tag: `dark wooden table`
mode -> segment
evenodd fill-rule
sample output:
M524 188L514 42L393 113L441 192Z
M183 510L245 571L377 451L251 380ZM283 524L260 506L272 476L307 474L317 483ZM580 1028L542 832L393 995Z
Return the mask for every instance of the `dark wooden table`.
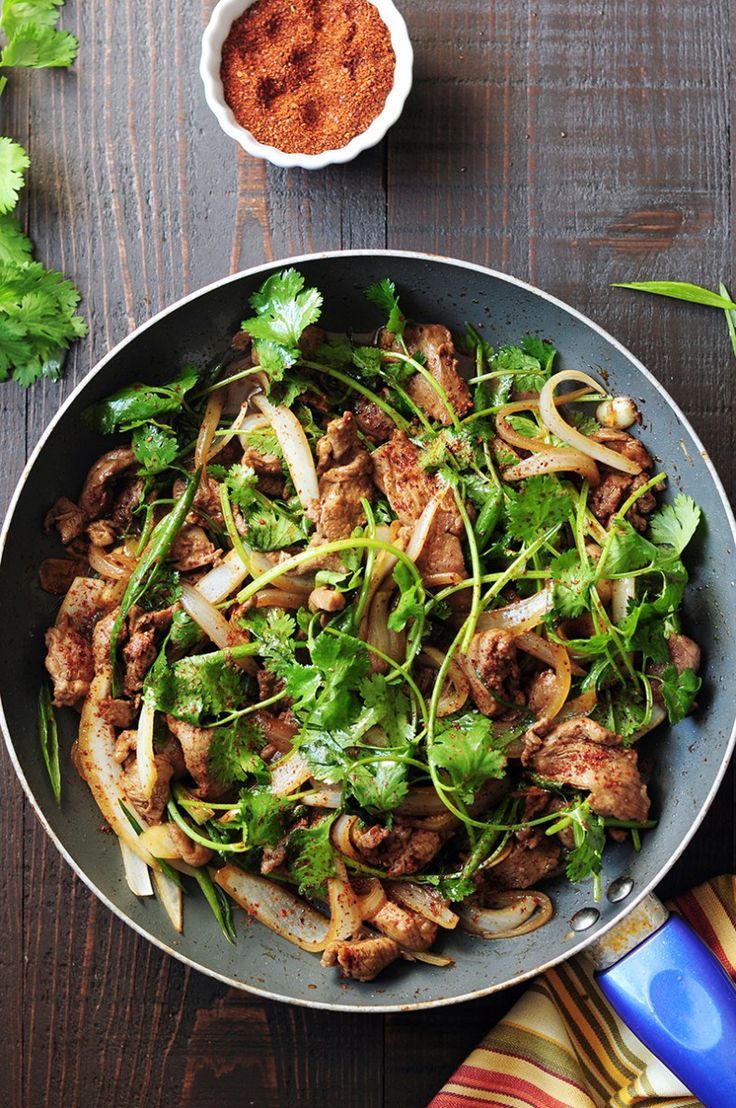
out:
M26 144L34 162L23 210L41 257L77 280L92 333L69 360L65 381L24 392L11 385L0 386L3 508L38 434L67 393L109 347L163 306L229 271L300 252L343 247L417 248L480 262L528 279L586 311L630 347L674 394L706 442L732 495L735 487L733 363L720 313L613 290L609 282L660 277L714 284L732 278L729 53L736 21L728 0L411 0L402 3L416 51L415 86L402 119L382 146L349 165L314 174L279 170L247 158L220 131L204 103L197 70L200 37L213 3L181 0L68 0L64 21L82 40L76 71L14 74L2 101L2 130ZM433 1013L385 1017L337 1015L259 1001L190 971L144 942L100 905L60 858L37 825L3 753L1 765L0 1032L0 1104L11 1106L226 1108L231 1105L369 1108L421 1107L513 997L508 994ZM734 776L730 775L697 838L666 883L670 890L734 867Z

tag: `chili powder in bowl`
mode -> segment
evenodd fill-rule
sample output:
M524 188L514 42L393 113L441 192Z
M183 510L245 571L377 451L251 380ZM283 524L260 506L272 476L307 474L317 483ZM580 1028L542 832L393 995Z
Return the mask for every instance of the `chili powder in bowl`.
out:
M335 162L345 162L381 140L391 125L398 119L411 86L413 53L404 21L391 0L219 0L204 35L200 68L207 101L223 129L251 154L285 167L321 168Z

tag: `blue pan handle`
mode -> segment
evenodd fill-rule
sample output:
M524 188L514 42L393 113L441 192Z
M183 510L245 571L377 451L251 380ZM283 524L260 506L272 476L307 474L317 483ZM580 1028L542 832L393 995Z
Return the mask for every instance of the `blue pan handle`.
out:
M736 989L719 962L703 941L678 916L671 916L662 926L612 966L596 975L603 992L623 1020L647 1047L709 1108L722 1108L726 1105L736 1105Z

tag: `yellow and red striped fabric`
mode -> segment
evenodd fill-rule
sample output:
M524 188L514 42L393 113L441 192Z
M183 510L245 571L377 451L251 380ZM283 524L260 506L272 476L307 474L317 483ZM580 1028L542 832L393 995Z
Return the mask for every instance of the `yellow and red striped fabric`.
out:
M493 1028L433 1100L428 1108L617 1108L663 1106L670 1108L692 1108L700 1104L668 1069L664 1067L615 1015L598 987L586 959L575 958L537 979L503 1020ZM675 899L669 907L683 917L709 945L736 982L736 876L728 875L716 878Z

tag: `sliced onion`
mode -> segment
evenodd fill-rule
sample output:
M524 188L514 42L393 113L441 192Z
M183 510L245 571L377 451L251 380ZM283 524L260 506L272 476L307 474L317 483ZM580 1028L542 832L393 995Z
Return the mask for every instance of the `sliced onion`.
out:
M600 482L600 476L596 462L579 450L562 448L548 448L545 451L533 454L503 471L503 478L508 481L516 481L537 475L568 471L575 472L586 479L591 487L596 488Z
M183 894L181 886L169 875L159 871L153 871L153 878L157 894L175 930L181 934L183 930Z
M317 782L316 791L308 793L303 797L301 802L308 806L323 809L329 809L333 810L339 808L343 802L343 791L341 786L324 786Z
M303 508L307 510L319 497L318 481L313 456L303 428L296 416L288 408L272 405L265 396L259 394L252 397L252 402L268 419L276 435L298 496Z
M231 865L225 865L214 873L214 881L252 916L279 935L302 949L317 953L325 948L331 922L290 890L262 877L247 873Z
M370 922L380 912L387 902L388 898L380 881L374 878L370 878L364 881L364 890L358 896L358 904L362 920Z
M149 896L153 894L153 888L151 882L151 870L138 854L133 852L123 840L119 841L127 884L133 894L137 896Z
M335 820L330 832L331 843L343 855L355 861L364 862L364 858L353 843L352 832L359 822L358 817L342 814Z
M181 846L172 836L173 825L169 822L152 825L144 829L139 839L140 844L154 857L166 860L176 860L181 858Z
M200 427L194 453L194 468L199 469L208 459L211 446L221 417L225 397L222 390L218 390L210 395L207 402L203 418Z
M157 771L154 755L154 734L155 708L149 704L144 696L137 727L136 756L136 766L142 794L145 800L149 800L155 787L157 778Z
M521 632L529 630L540 623L546 614L551 610L553 603L553 592L551 584L547 584L538 592L527 598L494 610L481 613L478 619L476 628L479 632L494 629L506 629Z
M231 626L219 610L202 595L201 591L185 582L181 582L181 605L185 611L220 649L226 650L244 641L236 629ZM252 657L233 659L233 664L252 673L256 671L256 663Z
M469 683L460 665L453 660L448 668L437 711L438 717L444 717L461 709L467 700L469 693ZM420 662L423 660L429 663L434 669L439 670L444 660L444 654L436 648L429 646L425 646L420 657Z
M110 697L111 681L108 674L94 676L82 708L77 749L77 766L88 785L103 816L116 834L136 855L153 868L159 868L155 859L141 843L127 819L120 805L120 800L125 798L122 766L114 759L115 728L104 719L102 712L102 701Z
M119 552L110 552L91 543L86 554L90 565L100 576L109 580L124 581L129 578L134 567L133 561Z
M508 444L530 452L548 451L551 445L543 440L541 427L539 437L525 436L515 430L508 421L507 417L520 411L535 411L539 409L539 399L535 397L511 402L503 406L496 415L496 429L498 436ZM590 388L584 388L555 398L555 404L568 403L590 394Z
M611 582L611 605L612 617L614 624L620 624L628 615L629 599L636 599L636 580L633 576L624 578L614 578Z
M545 707L544 719L550 721L555 718L567 700L570 691L572 667L570 659L566 649L559 644L549 642L532 632L525 632L517 636L515 641L518 646L527 653L553 667L556 677L556 684Z
M406 796L401 802L397 809L397 813L403 816L443 815L448 811L446 806L432 785L429 786L416 786L410 787Z
M454 960L448 956L435 954L428 951L410 951L402 948L402 956L408 960L420 962L438 967L447 967L454 964Z
M558 410L555 392L558 385L568 380L581 382L604 396L606 391L589 375L579 371L565 370L552 376L542 388L539 399L540 415L547 429L557 437L598 462L618 471L633 475L637 475L643 471L641 465L584 435L564 420Z
M206 600L213 604L218 604L231 595L242 583L249 574L248 568L244 566L236 550L231 550L218 565L213 568L198 581L195 588Z
M209 450L207 457L208 462L212 461L230 442L236 435L244 431L255 417L262 425L267 422L262 415L255 416L249 415L249 397L241 406L231 425L224 433L217 436L218 440ZM256 429L253 425L249 429Z
M426 886L411 882L392 882L387 882L387 888L392 899L429 920L446 929L454 929L459 921L458 915L450 909L447 903L436 890L431 890Z
M391 600L395 587L392 579L389 579L387 585L376 592L364 618L361 622L361 639L399 663L405 656L406 648L406 632L396 632L389 628L388 623ZM377 672L385 672L388 668L388 663L374 655L371 662L373 670Z
M338 860L335 864L337 876L327 879L328 898L330 913L330 922L325 944L348 939L359 933L362 923L362 917L358 898L349 881L344 863Z
M299 787L311 777L311 768L298 752L288 754L272 767L270 789L272 793L278 796L287 795Z
M98 613L106 613L112 610L120 600L125 587L124 581L113 583L97 578L79 576L73 580L58 610L55 622L56 627L66 622L79 629L88 628Z
M446 495L448 490L444 488L431 498L425 506L413 527L406 549L406 556L416 563L423 550L431 531L433 523L441 501Z
M535 930L547 923L554 914L551 901L545 894L535 891L523 891L511 890L493 894L500 907L484 908L476 906L466 906L459 910L461 926L469 933L485 939L493 939L517 937Z
M304 606L304 596L298 593L287 591L277 588L270 588L266 587L259 591L253 598L253 606L259 609L273 607L288 609L297 609Z

